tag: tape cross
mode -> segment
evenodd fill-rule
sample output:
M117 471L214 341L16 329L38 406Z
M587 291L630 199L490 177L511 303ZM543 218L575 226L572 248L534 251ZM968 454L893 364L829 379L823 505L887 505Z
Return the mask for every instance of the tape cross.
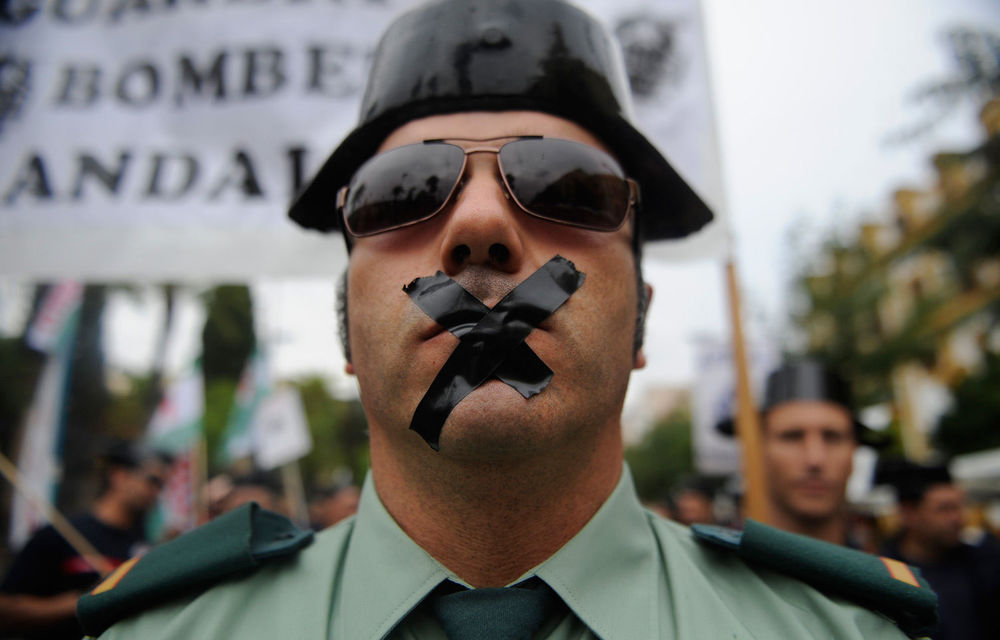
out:
M542 391L552 378L553 372L524 341L534 328L563 304L583 283L585 275L575 269L573 263L557 255L522 282L491 309L442 272L412 281L402 289L418 307L458 338L460 342L444 364L415 410L410 426L436 451L439 447L439 436L445 420L457 404L476 388L494 376L528 398Z

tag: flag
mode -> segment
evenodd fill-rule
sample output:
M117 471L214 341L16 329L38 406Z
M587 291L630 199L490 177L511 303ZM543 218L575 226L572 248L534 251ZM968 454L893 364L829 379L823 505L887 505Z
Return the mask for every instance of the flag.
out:
M255 438L255 458L258 466L263 469L272 469L299 459L310 452L313 444L305 416L299 391L293 387L280 387L271 393L262 401L253 421L253 427Z
M204 384L200 365L195 364L169 385L148 426L147 433L147 441L153 447L173 453L179 453L194 446L203 433L204 395Z
M220 447L215 459L223 467L237 460L251 456L255 447L253 425L254 418L263 400L273 390L269 364L265 355L261 350L255 350L244 367L226 425L222 434Z
M33 349L47 353L51 353L57 349L71 323L75 331L75 319L82 299L83 284L73 281L65 281L52 286L46 294L33 321L25 335L25 342Z
M152 540L161 539L167 534L171 535L189 530L198 524L196 497L199 484L200 462L200 444L203 434L204 400L204 384L200 366L195 364L169 385L148 426L146 440L151 447L173 453L174 459L157 511L152 515L149 527Z
M65 402L71 370L73 348L83 287L77 282L63 282L52 287L43 300L36 316L25 335L29 345L48 354L22 428L22 435L17 461L20 473L26 485L37 495L54 503L62 471L60 464ZM15 493L11 510L11 524L8 541L11 549L18 549L23 545L34 530L45 523L44 514L39 513L21 493Z

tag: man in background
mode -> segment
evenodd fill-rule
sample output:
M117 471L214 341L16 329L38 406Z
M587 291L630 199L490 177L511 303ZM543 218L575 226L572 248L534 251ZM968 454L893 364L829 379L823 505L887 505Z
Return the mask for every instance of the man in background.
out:
M694 524L715 524L714 507L714 492L703 479L691 478L678 484L671 493L671 516L677 521L687 526Z
M768 377L764 401L761 408L762 448L772 525L782 529L842 545L855 546L848 536L847 483L853 469L853 457L859 444L876 444L878 434L868 429L854 417L848 384L829 368L815 361L804 360L785 364Z
M934 640L983 640L1000 638L1000 542L988 534L977 546L963 542L965 497L962 489L954 483L946 466L921 466L905 464L887 471L892 477L888 481L896 486L901 528L900 534L886 543L882 553L919 568L940 599L941 625Z
M211 516L216 517L233 510L249 502L255 502L262 508L279 513L288 514L288 509L285 503L281 485L273 475L263 471L255 471L230 477L222 475L213 479L214 488L219 493L211 498L209 507Z
M352 483L348 482L330 486L317 491L309 505L310 525L314 530L321 530L334 525L357 512L360 496L360 488Z
M36 531L15 558L0 587L0 633L17 633L18 637L56 640L81 638L82 632L75 618L76 599L99 579L98 572L50 524ZM108 566L113 568L144 551L147 545L144 528L145 516L156 503L167 474L167 461L160 454L125 443L119 443L111 447L103 461L100 493L89 512L72 517L69 522L103 557Z

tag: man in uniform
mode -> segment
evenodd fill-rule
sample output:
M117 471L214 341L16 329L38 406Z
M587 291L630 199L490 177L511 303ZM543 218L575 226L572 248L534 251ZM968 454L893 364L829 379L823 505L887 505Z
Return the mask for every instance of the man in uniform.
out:
M762 411L762 453L767 476L768 494L772 524L782 529L834 543L850 545L846 496L847 484L853 468L853 458L858 445L875 443L878 435L864 426L853 416L849 391L845 382L827 367L815 361L804 360L785 364L769 376Z
M828 367L816 360L805 359L785 363L768 376L760 414L762 454L767 482L768 507L771 524L783 530L841 545L862 548L850 537L846 494L848 481L853 469L853 460L857 447L862 444L879 448L885 444L884 436L862 424L853 414L851 395L847 383ZM732 419L720 423L717 428L725 435L734 435Z
M698 543L688 529L642 510L623 459L620 415L630 371L644 365L640 328L651 290L641 281L639 254L642 239L666 239L694 233L712 217L702 202L631 123L625 76L615 44L600 22L561 0L441 0L414 9L391 25L376 50L359 126L340 145L290 211L299 224L323 230L341 229L349 248L345 322L349 372L356 375L370 430L371 464L356 516L324 531L305 549L247 574L254 564L307 541L250 508L176 541L168 557L212 556L182 578L162 578L168 552L150 554L129 572L114 576L81 601L79 612L92 634L112 625L107 638L399 638L455 639L526 638L898 638L927 626L927 608L911 615L894 597L881 602L878 614L831 594L852 592L838 579L825 593L766 565L773 534L704 529ZM928 589L895 579L879 564L869 585L882 597L896 581L920 602ZM250 528L227 546L220 541L242 526ZM226 564L206 552L205 545L217 545ZM781 557L799 542L780 541ZM244 568L213 573L206 565ZM760 565L740 560L759 553Z

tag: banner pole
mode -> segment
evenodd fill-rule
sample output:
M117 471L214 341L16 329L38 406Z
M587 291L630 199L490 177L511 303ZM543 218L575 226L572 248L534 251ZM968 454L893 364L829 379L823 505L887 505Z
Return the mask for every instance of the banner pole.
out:
M4 454L0 452L0 473L27 499L44 515L46 519L77 553L92 567L97 571L102 578L108 575L112 571L112 567L104 557L49 501L35 493L27 484L23 482L19 470Z
M759 417L751 388L742 321L742 313L740 293L734 257L730 256L726 262L727 287L729 295L732 337L733 359L737 384L737 400L736 433L739 439L744 482L744 506L746 516L755 520L766 523L770 520L770 516L765 491L766 476L764 471L760 440L761 436Z

